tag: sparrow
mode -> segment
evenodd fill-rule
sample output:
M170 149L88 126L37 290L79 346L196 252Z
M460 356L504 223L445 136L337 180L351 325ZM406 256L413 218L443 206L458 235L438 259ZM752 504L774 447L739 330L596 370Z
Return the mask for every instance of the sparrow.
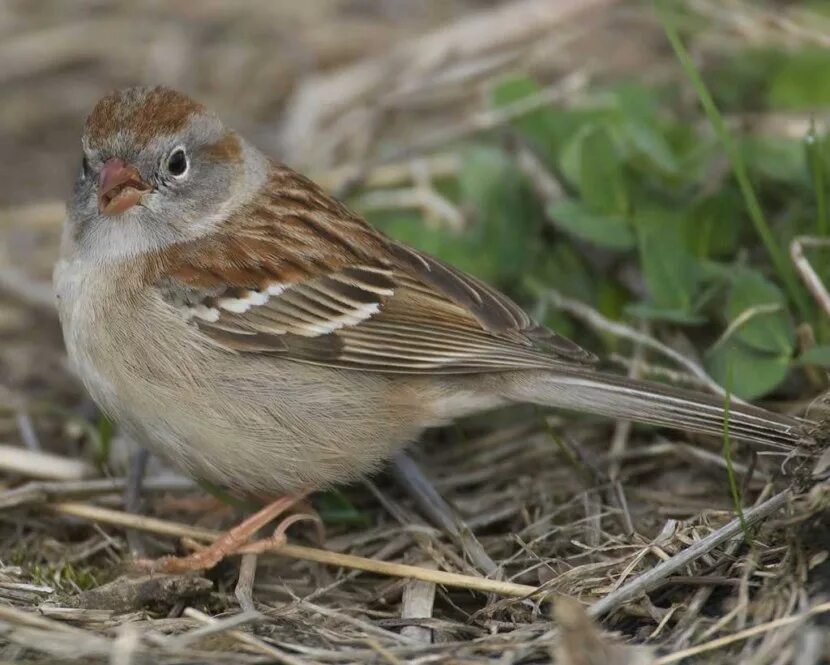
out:
M477 412L522 402L562 408L721 436L725 427L723 398L598 371L594 354L533 320L513 301L485 283L436 258L387 237L305 177L264 155L205 107L184 94L164 87L135 87L111 93L98 101L86 121L82 141L82 163L68 208L54 282L65 343L71 363L94 400L129 436L190 474L242 494L284 498L214 548L209 556L166 561L167 569L207 566L240 546L261 525L306 492L350 481L370 473L424 431ZM727 425L733 438L789 449L805 437L805 421L750 406L732 404Z

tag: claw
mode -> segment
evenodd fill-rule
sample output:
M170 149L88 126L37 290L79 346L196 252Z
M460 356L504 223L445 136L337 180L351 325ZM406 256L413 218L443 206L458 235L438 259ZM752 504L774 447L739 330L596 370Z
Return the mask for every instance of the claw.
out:
M151 573L182 573L211 569L228 556L246 553L260 553L278 547L286 542L285 532L290 526L299 521L312 519L320 526L319 516L303 513L288 516L278 524L272 536L253 542L248 542L258 530L303 499L305 495L283 497L266 506L256 513L225 533L208 546L186 556L164 556L157 559L135 559L133 565L140 570Z

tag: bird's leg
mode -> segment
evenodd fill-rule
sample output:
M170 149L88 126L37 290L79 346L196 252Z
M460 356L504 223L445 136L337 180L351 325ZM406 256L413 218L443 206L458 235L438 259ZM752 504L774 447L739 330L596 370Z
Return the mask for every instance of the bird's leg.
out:
M278 524L272 536L243 545L236 551L247 554L259 554L274 549L278 548L285 543L287 539L285 535L286 530L295 523L300 521L311 520L316 522L318 529L322 528L322 524L319 517L316 513L296 513L286 518Z
M319 547L323 547L326 539L325 534L325 528L322 520L310 501L306 498L297 501L294 507L295 514L302 514L308 520L313 522L315 530L314 537L314 544Z
M285 542L285 530L300 519L310 519L310 515L291 515L280 523L271 537L246 545L252 536L260 529L304 498L305 494L282 497L269 504L236 526L224 533L210 545L187 556L166 556L153 560L139 559L134 562L137 567L153 572L178 573L209 569L213 567L226 557L238 553L262 552Z
M412 458L405 453L400 453L393 459L392 472L397 482L414 500L424 515L436 526L441 529L455 542L480 571L488 575L499 575L499 570L497 565L484 549L472 530L458 513L438 492L426 474Z
M288 519L281 523L275 532L270 538L263 541L256 541L239 550L243 554L240 564L239 574L234 593L243 611L255 611L255 606L253 600L253 587L255 579L258 554L268 549L284 544L286 540L284 532L295 520ZM309 503L304 500L296 503L294 507L302 518L307 518L315 521L317 544L321 546L325 540L325 531L321 520ZM252 546L256 551L248 551Z
M150 452L141 447L130 459L126 485L124 491L124 501L126 512L137 515L142 513L142 487ZM132 529L128 529L126 535L128 547L133 557L141 556L146 553L145 545L142 532Z

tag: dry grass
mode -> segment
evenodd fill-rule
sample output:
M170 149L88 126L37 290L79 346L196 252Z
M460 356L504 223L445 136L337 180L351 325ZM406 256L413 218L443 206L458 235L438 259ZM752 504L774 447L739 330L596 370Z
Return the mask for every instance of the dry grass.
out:
M329 189L343 191L362 181L366 197L400 197L451 224L454 212L424 184L423 175L457 169L453 142L506 120L482 109L482 92L497 76L519 66L549 84L538 103L569 103L599 81L635 72L645 80L661 80L673 68L658 28L645 10L611 1L426 2L305 0L302 4L265 2L152 4L44 1L0 3L0 151L0 326L0 648L0 662L173 663L532 663L671 663L690 656L708 662L817 664L830 647L821 629L828 611L828 487L809 481L814 460L736 450L734 467L746 501L747 535L736 520L718 440L664 438L653 431L516 409L462 423L451 447L439 432L416 451L420 463L443 501L430 519L445 519L441 530L427 523L415 500L388 474L344 491L365 522L330 526L324 548L295 544L312 536L299 527L290 546L258 560L251 602L233 595L240 563L232 559L204 578L123 578L129 558L125 526L147 531L157 551L171 551L182 537L204 540L235 517L182 479L153 467L146 486L149 519L134 519L122 512L125 447L117 438L101 472L94 408L69 373L50 301L48 280L58 241L62 198L73 169L80 118L100 91L138 80L162 82L194 91L262 145L316 174ZM785 21L763 22L749 5L735 4L750 20L735 23L701 0L695 4L714 17L720 38L816 40L821 37L795 13ZM549 602L562 594L582 602L558 604L552 619Z

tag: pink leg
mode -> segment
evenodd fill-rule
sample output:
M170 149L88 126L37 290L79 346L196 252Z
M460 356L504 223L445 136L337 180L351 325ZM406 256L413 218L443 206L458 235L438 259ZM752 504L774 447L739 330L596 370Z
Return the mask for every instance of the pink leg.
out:
M287 539L285 533L289 527L298 522L308 520L312 520L316 522L319 528L321 528L320 518L315 514L303 513L299 513L290 516L280 522L271 536L242 546L238 550L239 553L245 553L260 554L270 550L275 549L284 544Z
M245 545L257 531L303 499L304 495L283 497L266 506L253 515L223 534L210 545L190 555L181 557L173 556L165 556L154 560L148 559L136 559L135 564L138 568L154 572L179 573L210 569L229 555L246 552L251 547L261 542L274 546L274 538L279 537L285 542L285 530L300 518L308 518L307 514L290 516L279 524L273 537Z

